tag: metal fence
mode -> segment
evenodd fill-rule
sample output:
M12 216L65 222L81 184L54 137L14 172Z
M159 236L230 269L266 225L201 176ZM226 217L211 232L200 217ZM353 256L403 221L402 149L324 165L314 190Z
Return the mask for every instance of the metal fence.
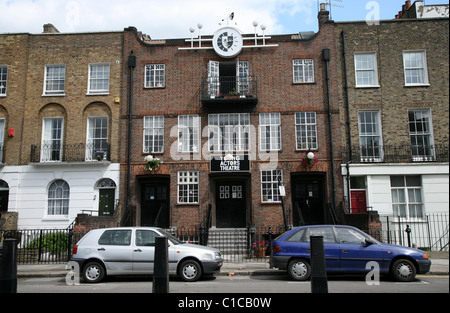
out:
M230 262L267 262L270 254L270 241L276 236L281 233L277 228L267 227L260 229L250 227L243 229L222 229L218 230L199 227L190 229L181 228L177 229L169 229L168 231L184 242L196 244L200 244L220 249L225 261ZM88 231L75 231L71 229L21 229L23 230L4 231L0 231L0 242L7 238L18 239L18 264L45 264L64 263L70 260L73 247Z
M64 263L70 260L73 246L86 232L76 232L70 229L25 229L21 230L14 230L0 231L0 242L8 238L17 239L18 246L17 264L43 264Z
M251 227L236 229L219 229L199 227L190 229L180 228L167 230L183 242L204 245L217 248L221 251L225 262L237 263L254 262L267 262L270 255L271 242L279 235L284 232L284 227L280 226L274 227L269 226L259 228ZM381 238L381 242L413 247L429 251L449 251L449 213L441 213L428 215L420 219L407 219L391 216L381 216L380 219L382 227L376 237ZM7 238L18 239L18 264L41 264L64 263L70 260L73 247L88 231L75 231L71 229L24 229L12 231L0 231L0 242Z
M387 243L400 245L410 247L414 247L428 251L449 251L449 213L436 213L434 214L429 214L421 218L407 218L392 216L380 216L380 220L382 225L381 236L383 242Z
M270 244L274 238L284 232L284 227L276 227L268 226L259 228L254 227L221 229L209 228L209 229L201 227L197 229L183 229L169 230L173 235L177 237L182 241L191 243L204 245L216 248L220 250L225 262L237 263L254 262L267 262L270 255Z

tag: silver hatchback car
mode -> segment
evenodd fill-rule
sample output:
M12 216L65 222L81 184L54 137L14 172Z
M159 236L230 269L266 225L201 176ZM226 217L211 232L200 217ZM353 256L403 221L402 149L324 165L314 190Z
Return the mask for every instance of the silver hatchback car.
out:
M192 282L197 280L204 274L212 274L220 272L223 261L220 251L214 248L198 245L183 243L170 234L159 228L149 227L125 227L121 228L108 228L92 230L83 237L73 249L71 260L79 264L82 276L86 282L95 283L102 281L108 275L153 275L155 250L155 237L164 236L168 238L169 275L179 275L185 281Z

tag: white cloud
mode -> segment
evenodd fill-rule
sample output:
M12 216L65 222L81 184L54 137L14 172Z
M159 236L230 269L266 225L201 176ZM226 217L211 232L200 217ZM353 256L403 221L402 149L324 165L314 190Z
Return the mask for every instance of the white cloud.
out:
M315 0L230 0L226 1L212 0L132 0L125 1L111 0L7 0L0 0L0 10L2 17L0 21L0 33L13 32L23 32L38 33L42 32L42 25L46 23L52 23L62 32L78 32L122 30L126 27L133 26L154 38L182 38L190 36L189 27L195 27L199 23L203 24L202 34L212 34L219 27L219 23L231 12L235 12L235 19L229 24L237 27L247 34L254 31L252 24L253 19L267 26L267 32L272 34L285 32L280 16L293 16L297 14L308 15L315 14L314 8Z

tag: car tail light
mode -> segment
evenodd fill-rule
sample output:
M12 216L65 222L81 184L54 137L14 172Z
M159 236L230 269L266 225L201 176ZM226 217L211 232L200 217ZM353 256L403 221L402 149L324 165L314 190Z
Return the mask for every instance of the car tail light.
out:
M72 255L78 254L77 253L78 246L76 244L73 248L72 253Z
M274 245L272 249L273 252L276 253L277 253L281 252L280 246L276 245Z

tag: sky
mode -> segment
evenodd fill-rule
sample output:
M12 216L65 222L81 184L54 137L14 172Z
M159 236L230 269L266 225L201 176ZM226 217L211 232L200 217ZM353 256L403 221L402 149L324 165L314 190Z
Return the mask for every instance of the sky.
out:
M252 33L256 30L253 25L254 20L258 23L257 32L262 33L260 26L266 25L266 34L292 34L305 31L317 31L318 27L317 15L319 2L331 2L331 18L336 21L357 21L369 19L393 19L406 1L403 0L243 0L81 0L0 0L0 33L28 33L37 34L42 33L44 24L51 23L62 33L73 32L120 31L131 25L154 39L190 38L191 34L189 28L194 28L196 37L199 31L197 25L202 24L201 34L212 35L219 28L227 25L227 17L234 11L234 20L228 20L228 26L236 27L244 33ZM425 4L449 4L449 0L424 0Z

